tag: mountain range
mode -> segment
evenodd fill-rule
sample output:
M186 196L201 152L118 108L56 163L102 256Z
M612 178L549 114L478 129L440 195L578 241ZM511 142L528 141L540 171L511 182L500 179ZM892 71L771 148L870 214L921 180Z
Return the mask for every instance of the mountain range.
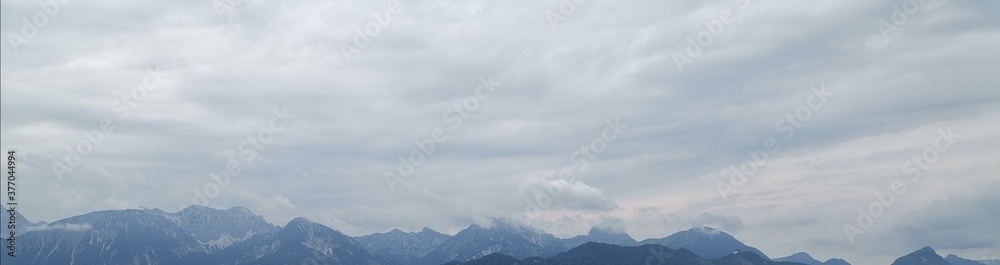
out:
M749 251L737 251L716 259L706 259L686 249L673 249L658 245L647 244L640 246L621 246L603 243L589 242L582 245L549 258L534 257L521 259L498 253L491 254L482 258L465 262L453 261L447 265L562 265L632 264L675 264L698 265L791 265L799 263L770 261Z
M666 237L657 239L647 239L640 242L642 244L653 244L665 246L671 248L684 248L689 250L702 257L712 259L721 258L730 254L738 250L744 250L752 252L765 259L770 260L770 258L758 249L746 245L727 233L710 227L699 227L676 233Z
M394 229L385 233L377 233L359 237L355 239L373 253L387 258L397 263L406 264L414 263L447 241L451 236L443 234L425 227L419 232L404 232L398 229Z
M97 211L49 223L33 223L18 214L17 257L1 256L2 264L224 264L228 265L273 264L344 264L393 265L416 264L420 265L457 264L634 264L771 265L776 264L851 265L842 259L831 259L822 263L803 252L773 260L756 248L745 244L726 232L709 227L698 227L675 233L662 238L652 238L638 242L626 233L609 228L594 227L585 235L562 239L538 229L499 219L473 224L451 236L426 228L416 232L404 232L398 229L354 238L305 218L295 218L283 226L272 225L246 208L238 207L222 210L199 206L192 206L175 213L168 213L158 209ZM986 263L963 259L953 254L944 259L928 246L898 259L891 265L982 265Z
M985 263L980 263L980 262L963 258L960 257L954 254L950 254L945 257L944 256L944 260L948 262L952 265L982 265Z
M489 224L474 224L456 234L423 257L417 264L442 264L451 261L465 261L482 257L494 253L500 252L516 258L525 258L535 256L551 256L567 250L561 241L554 236L545 232L499 220L493 219Z
M637 246L639 243L625 232L619 231L614 231L613 229L605 227L594 227L585 235L581 235L566 239L562 239L563 244L568 248L574 248L582 245L588 242L597 242L623 246Z
M950 254L945 257L943 257L937 254L936 250L930 247L924 247L922 248L903 256L895 260L891 265L992 265L987 261L978 261L962 258L954 254Z
M283 228L275 232L262 234L224 249L214 256L212 264L251 265L291 264L364 264L369 265L396 264L386 258L375 255L354 239L337 231L304 218L300 217L292 220Z
M775 261L779 261L800 263L808 265L851 265L844 260L837 258L832 258L824 262L817 260L807 253L803 252L798 252L786 257L778 258L774 259Z

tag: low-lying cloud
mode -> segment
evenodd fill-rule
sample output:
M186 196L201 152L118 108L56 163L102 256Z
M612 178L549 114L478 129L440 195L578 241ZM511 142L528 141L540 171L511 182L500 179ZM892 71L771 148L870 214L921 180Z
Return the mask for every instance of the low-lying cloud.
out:
M45 231L58 230L76 232L81 232L86 231L91 229L91 224L70 224L58 223L56 224L47 224L39 226L28 227L26 230L27 232L36 231Z

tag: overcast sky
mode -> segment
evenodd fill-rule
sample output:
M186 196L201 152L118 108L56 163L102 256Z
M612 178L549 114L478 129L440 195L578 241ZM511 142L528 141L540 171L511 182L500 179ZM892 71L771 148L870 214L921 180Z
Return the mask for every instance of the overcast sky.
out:
M210 207L244 206L279 226L300 215L354 236L398 228L409 232L428 227L450 234L489 217L525 216L519 220L564 238L584 233L593 225L620 228L640 240L703 225L721 228L775 258L804 250L821 260L839 256L855 264L883 264L926 245L977 260L1000 255L1000 163L996 152L1000 149L1000 1L633 1L405 1L397 6L385 1L70 1L40 6L34 1L2 1L1 95L2 149L17 149L20 211L30 220L52 221L97 210L149 207L174 212L204 196ZM418 163L409 175L389 178L412 153ZM874 192L888 195L897 180L905 190L884 205ZM859 208L877 214L872 223L858 224ZM229 167L240 172L228 178L210 176ZM731 168L745 165L744 178L731 177ZM863 233L845 233L845 225L862 227Z

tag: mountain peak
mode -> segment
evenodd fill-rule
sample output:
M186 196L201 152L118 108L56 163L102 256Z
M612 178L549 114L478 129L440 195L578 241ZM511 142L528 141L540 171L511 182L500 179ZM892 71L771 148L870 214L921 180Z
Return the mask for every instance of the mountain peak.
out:
M697 227L686 230L689 232L696 233L700 233L706 235L713 235L726 234L726 233L720 230L708 226L705 226L701 227Z
M204 211L215 210L216 209L212 208L206 206L195 204L193 204L189 206L180 211L183 212L200 212Z
M616 235L625 234L625 232L618 229L610 228L612 227L600 226L596 226L594 227L593 227L589 230L588 235Z
M713 238L719 236L723 238L732 238L733 236L721 230L706 226L701 227L694 227L687 230L682 231L672 234L671 236L687 237L696 238Z
M440 236L445 236L445 235L435 230L431 229L427 227L423 227L417 234L423 235Z
M846 261L846 260L838 258L832 258L822 263L825 265L852 265Z
M221 249L248 239L254 235L276 231L277 227L269 223L261 216L253 214L249 209L242 207L232 207L227 210L217 209L200 205L192 205L182 210L172 214L156 209L145 211L157 215L163 216L183 227L201 244L211 249Z
M531 227L495 218L480 219L469 227L460 231L422 258L420 264L441 264L451 261L464 261L478 258L498 252L520 259L535 256L553 255L566 250L562 242L552 235Z
M773 259L776 261L789 262L793 262L805 264L810 265L821 265L825 263L818 261L806 252L798 252L786 257L779 258Z
M380 257L375 256L358 242L350 237L328 227L304 217L298 217L289 221L286 226L274 233L268 233L228 249L227 253L235 257L235 262L230 262L225 264L373 264L393 264Z
M679 248L684 248L702 257L711 259L720 258L733 253L737 250L747 250L767 260L771 259L759 250L745 244L726 232L707 226L702 227L697 227L675 233L663 238L654 238L643 240L641 244L656 244L676 249Z
M897 259L891 265L952 265L943 258L937 254L935 250L928 246L920 249Z
M240 206L236 206L231 208L227 210L229 211L233 211L243 213L252 214L252 212L247 208Z
M297 217L293 219L287 224L287 226L291 226L296 225L296 226L305 225L311 225L316 224L316 223L304 217Z
M418 232L404 232L398 229L394 229L385 233L375 233L368 235L357 237L354 239L372 252L381 256L397 261L402 264L412 264L425 255L448 240L450 236L438 233L425 227Z
M596 226L591 228L588 234L565 239L562 240L565 246L569 248L580 246L588 242L592 242L612 244L624 246L630 246L637 245L637 242L625 232L620 230L608 227Z
M316 230L315 228L322 225L304 217L296 217L287 223L286 228L300 228L309 231Z

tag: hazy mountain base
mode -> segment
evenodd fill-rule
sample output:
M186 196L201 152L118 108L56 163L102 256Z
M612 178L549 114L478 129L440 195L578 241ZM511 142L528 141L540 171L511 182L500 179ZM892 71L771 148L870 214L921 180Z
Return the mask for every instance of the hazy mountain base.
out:
M769 261L752 252L746 251L738 251L717 259L705 259L686 249L672 249L658 245L622 246L590 242L549 258L534 257L522 259L517 259L503 254L495 253L482 258L465 262L452 262L448 265L584 265L613 264L628 265L674 264L697 265L801 265L801 263Z

